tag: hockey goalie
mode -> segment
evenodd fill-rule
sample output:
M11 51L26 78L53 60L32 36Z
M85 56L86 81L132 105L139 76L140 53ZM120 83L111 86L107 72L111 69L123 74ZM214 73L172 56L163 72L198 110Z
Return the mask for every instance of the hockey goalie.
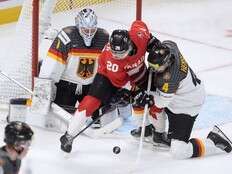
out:
M39 124L44 124L48 127L57 129L60 131L66 130L68 123L79 103L88 92L96 72L98 64L98 57L107 42L108 42L109 36L108 32L104 29L97 27L97 17L95 13L92 9L86 8L79 12L75 19L76 25L74 26L68 26L64 28L56 34L54 34L54 29L51 35L44 36L52 42L45 58L40 61L40 68L39 77L35 78L34 93L31 109L32 113L36 114L45 115L45 119ZM120 126L123 119L118 114L118 109L115 107L111 107L106 117L98 109L93 113L91 119L95 119L99 117L99 114L103 115L100 120L93 125L94 128L99 128L109 124L113 126L106 130L110 132ZM60 107L54 107L53 103L57 104ZM31 118L30 122L34 121L36 118Z

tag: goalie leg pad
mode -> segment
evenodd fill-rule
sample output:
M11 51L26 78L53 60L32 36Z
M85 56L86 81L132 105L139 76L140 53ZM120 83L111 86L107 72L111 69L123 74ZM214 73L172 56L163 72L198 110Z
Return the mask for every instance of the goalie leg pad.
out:
M47 116L46 114L45 123L45 127L56 132L58 132L65 133L67 130L68 126L68 122L65 121L58 116L56 116L58 115L52 112L48 112L50 113Z
M86 131L86 135L88 135L95 138L100 137L105 135L103 134L109 134L113 132L115 130L121 127L123 123L123 119L120 117L117 118L103 127L102 127L99 129L94 129L93 131L87 132ZM93 135L89 135L90 132Z
M131 111L132 111L131 105L128 105L124 107L118 107L119 112L119 116L123 118L125 120L129 119L131 117L132 113Z
M112 111L103 115L100 119L101 125L103 127L108 124L115 120L117 117L118 119L118 116L117 109L116 109Z

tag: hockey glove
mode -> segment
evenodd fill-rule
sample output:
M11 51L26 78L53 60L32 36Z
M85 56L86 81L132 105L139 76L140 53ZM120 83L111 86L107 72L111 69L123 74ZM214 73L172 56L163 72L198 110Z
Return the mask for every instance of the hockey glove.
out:
M115 105L119 107L124 107L128 105L129 103L130 105L131 97L131 93L128 89L122 88L123 89L119 89L113 97L111 98L110 103L111 105Z
M161 113L163 110L163 108L159 108L155 105L154 105L150 107L149 113L153 118L157 120L157 114Z
M150 107L154 105L154 99L152 95L148 95L146 91L142 91L138 93L135 97L132 105L134 108L139 108L137 107L144 108L147 103L149 108Z
M162 42L161 44L160 39L159 41L156 37L152 36L152 35L151 33L151 38L148 42L146 51L149 52L153 49L156 49L162 47Z

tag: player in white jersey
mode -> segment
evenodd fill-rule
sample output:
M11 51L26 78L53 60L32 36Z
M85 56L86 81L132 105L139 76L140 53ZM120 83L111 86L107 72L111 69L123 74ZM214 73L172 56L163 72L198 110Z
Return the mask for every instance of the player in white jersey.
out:
M70 106L74 107L77 101L81 100L87 93L90 85L92 82L97 69L98 63L97 59L102 50L109 39L109 35L107 31L101 28L97 28L97 17L95 13L92 9L87 8L80 11L76 18L76 26L69 26L62 29L54 40L48 51L47 56L43 61L40 69L39 78L47 79L51 79L55 83L57 88L56 92L56 96L54 102L61 106Z
M176 158L181 158L181 159L201 156L210 154L214 152L223 151L230 152L232 148L229 140L224 135L220 134L218 129L210 132L206 140L202 140L198 138L190 138L193 126L203 104L205 99L205 91L204 86L201 80L197 78L197 77L193 71L189 66L180 52L176 44L171 41L164 41L161 43L157 38L157 43L160 47L154 47L148 56L148 62L149 66L153 72L152 85L149 96L146 92L146 86L144 86L134 99L134 106L136 112L147 104L149 105L149 119L153 126L147 124L145 131L145 136L152 135L152 140L155 145L161 145L170 146L170 153ZM131 131L132 136L139 137L141 134L141 127ZM166 118L167 116L169 125L168 130L168 134L165 133L166 123Z

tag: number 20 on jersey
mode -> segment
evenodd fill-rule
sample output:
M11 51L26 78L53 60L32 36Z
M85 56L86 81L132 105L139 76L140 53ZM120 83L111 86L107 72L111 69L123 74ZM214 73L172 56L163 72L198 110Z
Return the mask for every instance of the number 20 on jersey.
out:
M107 70L114 72L118 72L119 66L117 64L113 64L111 61L107 61Z

